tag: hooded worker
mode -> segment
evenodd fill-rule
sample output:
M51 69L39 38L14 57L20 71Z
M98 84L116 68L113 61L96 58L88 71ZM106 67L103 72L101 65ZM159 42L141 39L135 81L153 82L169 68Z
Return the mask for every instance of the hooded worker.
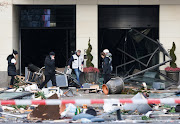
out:
M111 65L110 60L103 51L101 54L102 60L103 58L102 66L103 70L104 84L106 84L111 78Z
M41 84L39 88L41 89L47 84L50 79L52 82L53 87L57 86L56 85L56 81L55 70L55 53L54 52L50 52L48 56L46 56L45 61L45 81Z
M17 60L18 56L18 52L15 50L12 51L14 52L7 57L8 65L8 76L11 76L10 84L9 88L13 88L14 83L15 79L16 74L17 76L16 69Z

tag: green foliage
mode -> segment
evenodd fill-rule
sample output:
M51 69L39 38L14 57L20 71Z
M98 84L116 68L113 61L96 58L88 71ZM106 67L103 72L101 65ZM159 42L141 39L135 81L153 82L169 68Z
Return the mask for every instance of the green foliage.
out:
M134 95L138 93L139 91L134 90L129 88L124 88L124 90L120 93L123 94L134 94Z
M172 59L172 61L170 63L170 67L175 68L177 68L177 66L175 62L176 61L176 57L175 53L176 47L175 43L173 42L172 48L170 50L170 55Z
M20 79L17 77L15 77L15 81L13 87L16 89L20 88L19 87L18 83L19 84L20 83Z
M150 118L146 116L142 116L142 120L150 120Z
M35 98L41 97L42 99L46 99L46 98L43 92L39 92L39 90L36 94L35 92Z
M19 108L18 109L22 108L25 109L27 108L27 105L12 105L11 107L15 108L15 109Z
M168 105L164 105L161 107L166 108L170 108L172 107Z
M121 110L121 114L124 115L128 115L129 111L130 110Z
M171 107L171 111L170 109L169 113L176 113L174 106L172 109Z
M89 67L94 67L93 62L92 64L93 57L91 53L92 49L92 45L90 44L90 40L89 38L88 44L88 48L86 52L87 56L86 66Z

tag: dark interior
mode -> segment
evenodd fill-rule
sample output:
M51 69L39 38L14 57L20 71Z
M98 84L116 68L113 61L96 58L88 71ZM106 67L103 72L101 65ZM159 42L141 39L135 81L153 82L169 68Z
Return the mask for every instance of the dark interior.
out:
M49 52L54 51L56 55L56 67L65 67L67 63L67 61L71 54L71 51L74 51L75 47L75 41L71 40L73 34L74 37L74 31L59 29L24 29L21 31L22 37L22 41L23 41L21 45L22 59L22 68L26 67L31 63L39 67L43 67L45 58L49 53Z
M113 70L115 72L116 65L117 66L130 61L133 59L131 58L126 56L121 52L117 48L121 49L136 58L138 58L153 52L156 48L154 43L148 39L144 37L140 40L139 41L133 37L137 34L135 32L131 31L131 29L135 29L139 31L140 32L145 32L145 35L155 40L159 39L159 6L107 6L101 5L103 6L99 6L99 13L98 17L99 25L98 43L99 53L103 51L105 49L109 49L113 56L113 62L112 60ZM146 68L137 62L131 64L130 64L129 64L119 69L118 72L121 73L128 72L130 69L130 73L132 73L134 69L142 70ZM149 66L156 65L159 61L159 56L157 53L154 58L150 61ZM101 59L99 55L99 67L101 68L102 59ZM145 63L149 60L147 58L140 60Z
M114 29L121 28L143 28L147 27L151 28L154 27L158 28L159 26L159 6L137 5L131 5L127 6L123 5L115 6L117 5L100 5L98 8L98 14L99 28L116 28Z
M20 18L21 40L21 69L22 73L24 73L24 69L29 65L27 64L33 64L41 68L42 67L44 66L44 62L45 58L51 51L55 52L56 56L56 67L60 67L59 68L67 66L67 62L70 57L72 53L72 52L76 50L76 31L75 33L76 27L75 28L76 20L76 6L72 5L69 6L21 6L20 14Z
M128 62L132 60L132 58L125 56L122 52L118 51L118 48L121 49L126 52L132 56L136 58L138 58L153 52L157 47L158 46L151 41L145 38L144 38L139 42L135 41L133 38L134 32L130 32L132 31L129 29L107 29L105 30L100 30L99 32L101 37L99 39L99 52L102 51L107 48L112 53L113 57L112 66L113 64L114 72L116 67L116 66ZM120 69L121 71L126 72L130 69L135 65L135 66L132 70L136 69L141 70L145 69L145 67L138 63L132 63ZM157 39L158 37L158 29L151 29L147 36L153 38L153 39ZM153 58L149 65L150 66L157 64L159 62L159 58L157 53L156 55L157 56ZM144 58L146 59L142 59L143 63L147 63L148 59L149 58ZM99 64L101 64L101 57L99 60ZM142 31L142 29L139 29L139 31Z

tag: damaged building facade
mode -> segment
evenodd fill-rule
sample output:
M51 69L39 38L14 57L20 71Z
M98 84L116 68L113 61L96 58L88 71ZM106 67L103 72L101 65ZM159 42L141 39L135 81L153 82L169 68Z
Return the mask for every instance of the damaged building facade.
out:
M56 66L60 68L65 66L73 51L80 49L84 55L85 53L86 48L87 50L89 37L93 48L92 53L95 67L100 67L100 52L107 47L113 54L114 66L115 67L123 63L121 57L118 56L118 45L121 46L121 42L125 43L132 28L142 32L144 31L147 36L155 40L159 40L166 50L170 49L172 46L172 42L175 42L177 47L176 51L177 61L177 65L180 66L180 48L179 50L180 42L180 1L178 0L0 0L0 2L8 2L8 5L0 6L0 44L0 86L6 86L8 81L7 70L7 56L12 53L12 50L15 49L19 51L19 58L17 67L20 73L24 73L24 67L31 63L35 64L39 67L43 66L45 56L51 51L56 52ZM141 43L140 46L135 47L140 54L146 51L146 49L141 49L148 44ZM163 55L159 54L154 63L157 63L164 60ZM168 65L164 65L159 69L163 70ZM133 47L131 43L128 46L126 49ZM130 54L134 51L130 51Z

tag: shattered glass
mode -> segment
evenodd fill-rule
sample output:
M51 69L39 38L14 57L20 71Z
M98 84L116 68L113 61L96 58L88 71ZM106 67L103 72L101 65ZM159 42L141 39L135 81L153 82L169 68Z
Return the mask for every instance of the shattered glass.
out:
M5 100L18 99L22 99L23 97L23 99L27 98L27 99L31 97L32 93L28 92L3 92L1 93L0 94L0 100Z
M138 75L127 79L123 82L130 82L132 85L137 86L137 85L141 86L142 82L145 82L150 89L153 89L153 83L156 82L160 82L165 84L165 89L166 89L175 84L176 84L176 83L172 81L167 79L161 75L157 72L153 72L149 73L148 71L149 75L148 76L147 72L144 74Z
M130 44L134 44L134 47L129 48L127 49L123 49L123 47L120 47L116 49L123 55L124 63L116 67L116 76L117 76L119 72L123 70L124 74L121 75L121 76L125 82L145 82L152 88L153 83L156 82L164 83L166 88L170 86L174 83L176 83L172 80L167 78L165 74L163 74L159 71L159 67L170 61L171 61L170 57L168 53L164 48L161 43L157 40L152 39L148 34L150 33L151 29L138 30L134 29L130 29L128 32L127 38L125 40L128 42L124 42L124 46L129 47ZM165 57L163 59L159 59L161 58L159 56ZM127 40L128 38L132 40ZM137 85L139 84L134 84Z

